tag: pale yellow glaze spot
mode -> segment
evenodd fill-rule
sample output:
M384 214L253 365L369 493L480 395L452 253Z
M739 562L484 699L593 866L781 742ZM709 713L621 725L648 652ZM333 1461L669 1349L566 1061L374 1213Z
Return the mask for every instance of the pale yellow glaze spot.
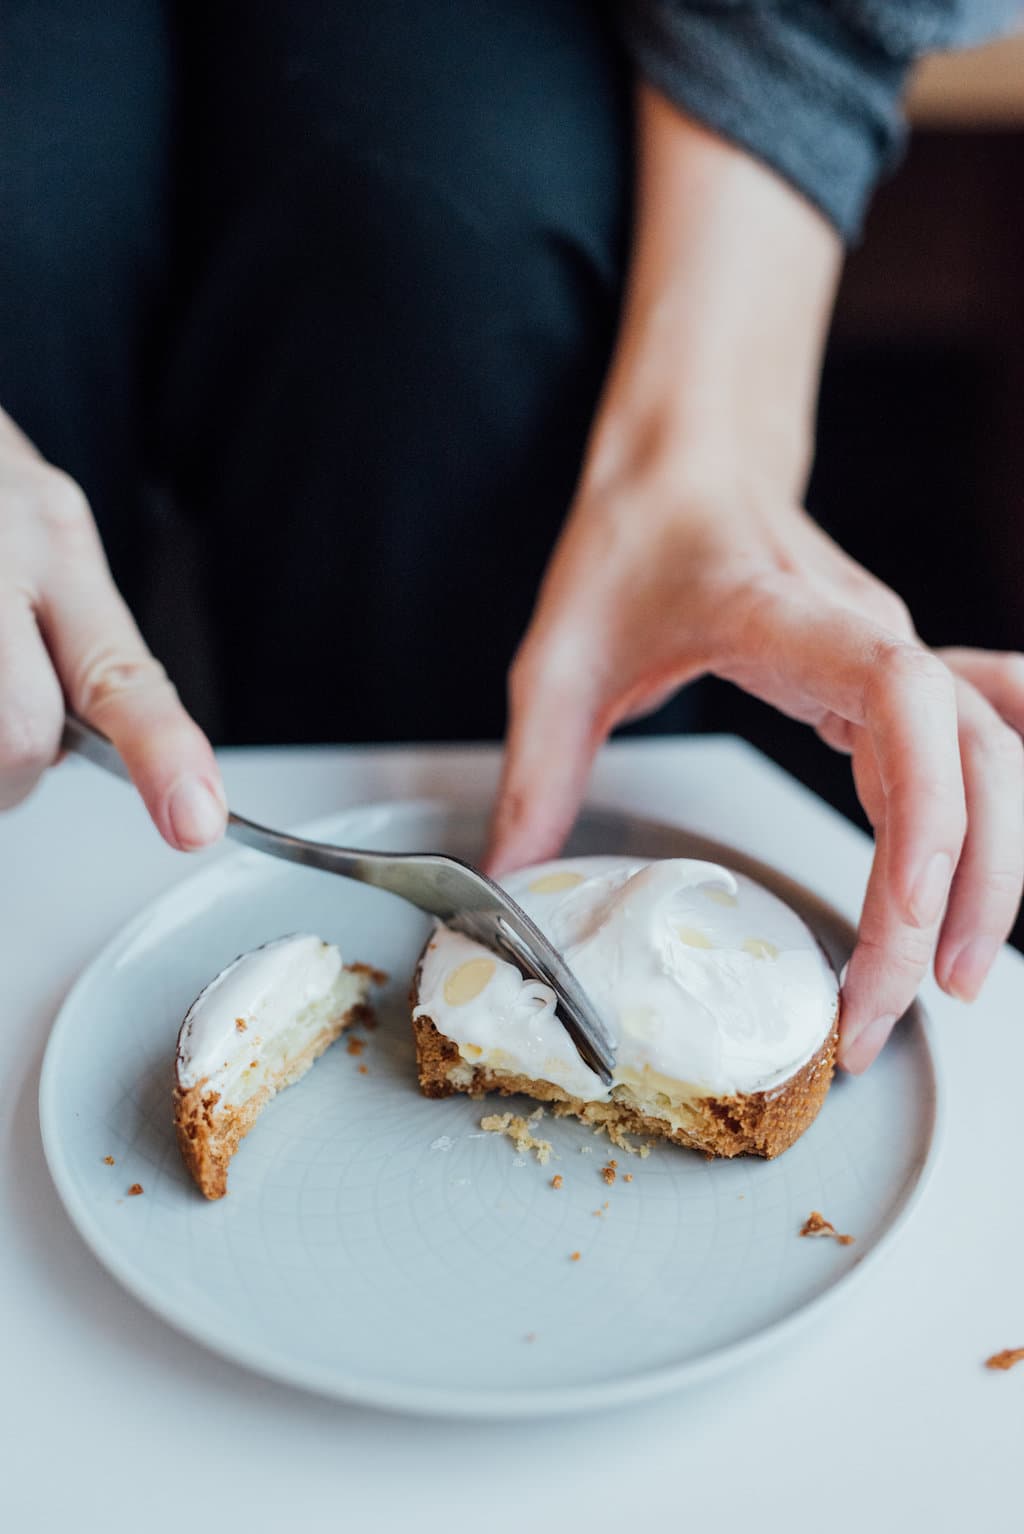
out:
M583 882L584 876L580 873L569 871L561 871L542 876L530 884L528 888L530 893L537 894L551 894L560 892L577 886Z
M769 941L757 938L747 938L742 945L744 950L756 958L765 960L777 958L779 951L776 945Z
M679 937L684 944L701 949L710 949L714 946L710 938L704 933L698 929L682 925L676 928Z
M708 899L721 906L734 907L738 904L737 896L725 890L711 886L705 886L702 891Z
M488 958L474 958L462 964L448 975L445 981L443 994L446 1002L452 1006L460 1006L471 1002L483 991L495 972L497 962Z
M463 1056L472 1059L479 1059L483 1052L481 1046L469 1043L464 1043L459 1047Z

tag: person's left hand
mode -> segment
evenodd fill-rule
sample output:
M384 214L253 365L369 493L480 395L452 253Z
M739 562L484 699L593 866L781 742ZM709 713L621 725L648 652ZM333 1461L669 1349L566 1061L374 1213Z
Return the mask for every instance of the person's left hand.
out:
M844 981L840 1060L854 1072L866 1069L914 996L933 957L939 984L962 1000L975 997L1015 917L1024 872L1024 658L969 650L930 651L917 637L903 602L832 543L802 511L721 471L694 482L656 470L596 489L584 484L547 572L535 612L510 674L510 733L487 867L495 875L556 854L579 808L594 752L616 724L654 709L680 686L707 672L729 680L812 727L832 746L851 755L857 791L876 833L876 851L855 950ZM772 481L767 472L753 480L760 488Z

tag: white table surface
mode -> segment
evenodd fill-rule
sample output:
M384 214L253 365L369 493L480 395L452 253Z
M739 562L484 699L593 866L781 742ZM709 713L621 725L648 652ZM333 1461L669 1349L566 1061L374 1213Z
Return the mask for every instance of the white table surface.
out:
M788 1531L984 1530L989 1534L1024 1528L1019 1466L1024 1442L1024 1366L1003 1375L982 1367L990 1352L1024 1343L1024 1239L1020 1084L1024 1077L1024 961L1006 949L981 1001L968 1011L926 988L947 1087L947 1126L940 1164L922 1205L883 1263L797 1342L711 1384L625 1413L496 1425L406 1419L333 1404L254 1377L174 1333L121 1291L85 1248L63 1213L43 1162L37 1118L38 1072L49 1025L77 971L130 914L197 866L162 845L125 788L75 762L51 774L35 797L0 822L0 1130L0 1526L11 1531L169 1530L236 1525L251 1534L284 1526L408 1534L644 1528ZM865 838L749 748L728 740L624 742L608 747L596 767L591 798L672 820L734 843L794 874L854 917L870 859ZM225 752L223 763L232 804L273 824L295 823L352 803L425 794L482 797L495 782L493 750L361 749Z

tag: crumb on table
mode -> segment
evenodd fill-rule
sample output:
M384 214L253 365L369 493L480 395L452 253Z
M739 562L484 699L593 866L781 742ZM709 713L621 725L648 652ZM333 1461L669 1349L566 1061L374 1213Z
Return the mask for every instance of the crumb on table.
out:
M618 1164L616 1160L612 1159L601 1169L601 1177L606 1184L611 1185L616 1181Z
M244 1019L238 1016L235 1021L236 1032L243 1033L247 1030L247 1025Z
M580 1261L581 1254L578 1250L570 1253L570 1261L575 1263Z
M631 1183L634 1179L632 1173L625 1173L622 1180L626 1183Z
M133 1197L138 1196L143 1194L144 1190L141 1184L136 1182L129 1187L127 1191L128 1196Z
M115 1163L115 1158L111 1155L106 1155L103 1159L103 1163L108 1166L113 1166Z
M557 1174L551 1178L550 1186L557 1190L562 1188L563 1184L563 1178L561 1174Z
M526 1118L509 1112L485 1116L480 1122L480 1128L485 1132L503 1135L511 1140L517 1152L522 1154L533 1149L539 1164L546 1165L552 1152L551 1142L535 1137L533 1131L544 1114L544 1108L538 1108Z
M1013 1367L1018 1363L1024 1361L1024 1347L1010 1349L1005 1349L989 1357L986 1361L985 1365L987 1369L1006 1371Z
M368 1067L364 1064L360 1064L358 1067L358 1073L364 1075L368 1074Z
M853 1244L855 1238L851 1235L839 1233L831 1222L826 1219L820 1211L812 1210L799 1233L801 1237L817 1237L832 1238L839 1244L845 1246Z
M355 1036L351 1036L348 1040L346 1046L347 1053L353 1056L357 1056L361 1054L365 1048L366 1044L365 1040Z

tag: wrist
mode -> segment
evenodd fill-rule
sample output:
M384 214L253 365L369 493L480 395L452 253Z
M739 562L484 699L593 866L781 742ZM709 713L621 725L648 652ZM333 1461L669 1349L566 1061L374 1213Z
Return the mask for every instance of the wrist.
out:
M701 478L719 475L731 461L770 484L776 494L800 500L811 460L820 363L841 262L841 247L833 229L798 194L758 162L678 112L649 87L639 96L637 190L633 251L618 341L588 451L586 475L599 486L646 473L654 463Z

